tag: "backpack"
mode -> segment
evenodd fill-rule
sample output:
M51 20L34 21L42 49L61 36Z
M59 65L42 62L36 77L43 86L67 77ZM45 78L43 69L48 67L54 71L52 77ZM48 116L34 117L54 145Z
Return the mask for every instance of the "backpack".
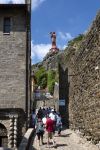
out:
M38 122L37 124L37 128L36 133L39 133L44 132L43 122L42 124L42 122Z

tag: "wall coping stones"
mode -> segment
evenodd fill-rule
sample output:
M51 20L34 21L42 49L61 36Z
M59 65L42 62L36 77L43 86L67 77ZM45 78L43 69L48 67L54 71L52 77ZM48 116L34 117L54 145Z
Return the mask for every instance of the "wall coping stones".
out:
M18 149L19 150L29 150L29 148L33 134L34 130L33 128L29 128L24 136Z
M0 150L12 150L9 148L5 148L1 147Z

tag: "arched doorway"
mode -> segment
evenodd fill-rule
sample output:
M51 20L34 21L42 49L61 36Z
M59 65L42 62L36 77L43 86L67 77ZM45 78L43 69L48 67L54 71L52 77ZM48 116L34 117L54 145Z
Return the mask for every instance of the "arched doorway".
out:
M6 127L2 124L0 122L0 147L8 147L8 140L7 135L7 131Z

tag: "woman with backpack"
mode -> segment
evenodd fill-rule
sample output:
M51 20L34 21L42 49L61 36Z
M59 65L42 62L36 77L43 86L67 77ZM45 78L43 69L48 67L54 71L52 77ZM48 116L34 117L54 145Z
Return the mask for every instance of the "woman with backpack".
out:
M40 143L44 144L43 141L44 127L43 122L41 118L39 118L37 119L36 128L36 134L38 138L39 142L39 147L40 145ZM40 141L41 139L41 142Z

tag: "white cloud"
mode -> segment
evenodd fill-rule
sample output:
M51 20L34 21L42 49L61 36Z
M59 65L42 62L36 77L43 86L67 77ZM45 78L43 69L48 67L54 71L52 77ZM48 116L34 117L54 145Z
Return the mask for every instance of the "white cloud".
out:
M0 0L0 4L1 2L3 4L4 2L4 4L7 3L11 2L14 3L19 3L17 4L22 3L24 3L26 1L24 0Z
M60 39L67 41L72 39L74 37L69 33L58 32L58 35Z
M45 1L47 0L32 0L32 10L34 10L38 7L41 5L39 4L41 4Z
M67 46L68 45L64 45L62 49L64 50Z
M44 1L47 1L45 0L32 0L32 10L34 10L40 6ZM10 2L17 4L25 3L25 0L0 0L0 3L4 4L3 3L5 4L6 3L12 3Z
M48 53L51 47L51 44L34 44L32 40L31 45L31 51L32 59L32 63L36 63L38 61L42 61L42 60L47 53L47 51Z

